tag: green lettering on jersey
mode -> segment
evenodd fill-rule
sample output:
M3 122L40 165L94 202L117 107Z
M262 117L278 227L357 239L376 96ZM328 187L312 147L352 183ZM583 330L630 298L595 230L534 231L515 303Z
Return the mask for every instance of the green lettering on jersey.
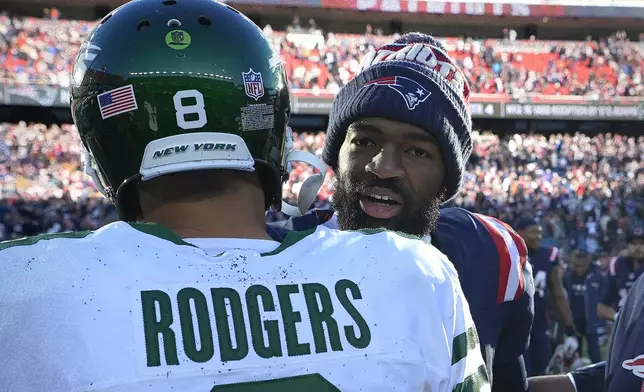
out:
M83 238L88 236L93 231L82 231L78 232L57 233L53 234L43 234L19 239L0 242L0 251L9 248L17 246L27 246L32 245L42 240L51 240L60 238L77 239Z
M282 352L279 325L278 321L274 320L267 320L262 323L260 310L259 299L261 298L264 311L271 312L275 312L275 303L272 294L269 289L261 285L252 285L247 290L245 296L248 309L251 335L252 343L255 351L261 358L282 357ZM264 329L268 337L268 344L264 339Z
M240 360L244 358L248 355L249 350L242 306L240 296L236 291L230 288L212 288L211 292L214 308L217 332L220 350L221 361L227 361ZM226 299L230 305L232 322L236 341L234 348L231 336L226 303Z
M324 325L325 323L329 334L330 345L333 351L341 351L342 347L339 334L337 322L332 316L334 309L328 289L324 285L317 283L308 283L302 285L311 324L315 347L317 353L327 352L326 339ZM319 298L321 307L319 307L317 298Z
M289 356L307 355L311 353L309 343L298 343L297 329L295 324L302 321L300 312L293 310L290 295L300 292L297 285L292 284L290 285L277 285L278 300L280 305L286 340L287 350Z
M171 302L170 296L161 290L141 291L141 299L147 359L147 366L152 367L161 365L159 339L160 334L163 338L164 350L166 363L169 365L179 365L175 335L170 327L173 321ZM157 316L156 308L157 304L160 311Z
M363 317L352 303L347 294L347 290L349 290L353 299L363 299L359 288L357 284L347 279L344 279L337 282L335 286L335 291L339 301L357 325L360 332L360 336L356 337L356 332L354 326L345 326L344 328L347 341L354 347L360 349L366 348L370 344L371 338L371 332L368 325Z
M203 293L196 289L187 287L180 290L177 295L178 308L182 334L183 346L186 354L192 361L201 363L209 361L214 355L214 351L212 329L210 323L209 312L206 298ZM193 319L193 314L190 303L194 304L197 327L199 332L200 348L197 348L196 336Z

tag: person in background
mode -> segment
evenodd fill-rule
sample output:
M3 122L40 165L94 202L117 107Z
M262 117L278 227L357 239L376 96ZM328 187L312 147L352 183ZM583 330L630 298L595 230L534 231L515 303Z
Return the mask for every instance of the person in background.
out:
M530 392L640 392L644 391L644 330L644 277L640 276L633 284L630 291L625 300L615 325L615 329L611 339L611 347L606 361L572 371L566 375L543 376L530 378Z
M644 271L644 227L635 227L627 238L628 246L621 256L615 258L610 261L608 282L603 293L601 301L597 306L597 313L599 317L608 320L615 320L633 284Z
M514 228L525 241L528 251L528 258L533 268L535 294L534 299L534 319L530 336L530 345L524 357L527 371L530 377L543 374L552 355L547 332L548 328L548 321L545 296L547 288L552 296L556 309L563 319L565 326L565 335L572 338L577 334L574 328L572 314L562 281L563 274L559 259L560 252L557 247L541 247L542 233L542 227L533 217L522 217L516 223Z
M642 370L644 363L644 278L640 276L633 284L629 293L623 305L620 316L616 323L610 349L606 363L606 373L604 387L606 392L644 391L644 374Z
M598 266L591 262L591 256L583 249L574 249L571 254L571 269L564 274L564 286L568 294L575 327L578 333L579 344L579 352L583 352L581 336L586 339L588 354L592 363L600 362L599 339L605 332L605 322L597 316L596 309L606 282L605 278L601 273Z

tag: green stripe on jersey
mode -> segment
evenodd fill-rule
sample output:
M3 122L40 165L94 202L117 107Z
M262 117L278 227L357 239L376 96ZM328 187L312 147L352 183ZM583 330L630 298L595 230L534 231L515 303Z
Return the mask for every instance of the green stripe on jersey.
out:
M50 234L43 234L19 239L0 242L0 251L9 248L17 246L27 246L32 245L42 240L50 240L60 238L83 238L87 236L93 232L91 231L81 231L77 232L70 232Z
M177 245L181 245L188 246L197 248L196 246L187 242L183 241L184 240L171 230L161 225L154 223L135 223L127 222L131 227L141 232L173 243Z
M457 363L467 356L469 352L475 349L478 343L478 337L476 333L475 327L470 327L467 331L460 334L456 336L453 340L453 346L452 365Z
M454 386L453 392L478 392L482 390L484 386L489 384L487 372L485 366L481 364L476 372L465 378L462 382Z
M307 230L299 231L293 231L289 232L280 245L274 250L269 252L261 253L261 256L272 256L277 254L283 251L316 231L317 227Z

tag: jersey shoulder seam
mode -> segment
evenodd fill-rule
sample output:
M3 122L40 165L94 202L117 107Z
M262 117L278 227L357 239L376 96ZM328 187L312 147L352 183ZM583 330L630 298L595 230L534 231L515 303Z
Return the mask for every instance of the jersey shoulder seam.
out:
M18 239L0 242L0 251L11 248L22 246L30 246L42 241L52 240L57 239L81 239L86 237L95 232L93 231L79 231L77 232L54 233L48 234L41 234L39 235L26 237Z

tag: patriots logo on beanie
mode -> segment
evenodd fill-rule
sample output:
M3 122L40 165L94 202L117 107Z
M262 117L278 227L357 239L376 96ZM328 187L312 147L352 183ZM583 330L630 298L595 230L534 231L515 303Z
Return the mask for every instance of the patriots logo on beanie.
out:
M386 86L393 89L401 95L405 101L408 109L413 110L421 103L425 101L432 93L426 89L421 85L412 79L401 76L387 76L367 82L364 86L375 85L382 86Z
M363 70L368 67L382 62L400 60L418 64L428 68L432 71L438 74L453 87L455 91L465 102L469 102L470 90L469 86L462 72L453 62L451 58L440 48L423 42L424 43L397 43L389 44L368 53L365 57L362 67Z

